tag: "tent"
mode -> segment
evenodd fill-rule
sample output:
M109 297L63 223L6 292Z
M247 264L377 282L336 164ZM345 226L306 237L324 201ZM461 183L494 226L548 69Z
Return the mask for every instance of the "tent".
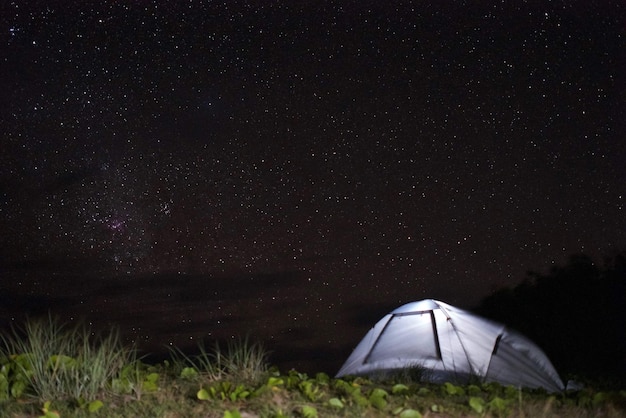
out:
M564 390L563 382L547 357L538 346L520 334L508 329L503 325L433 299L428 299L406 304L385 315L364 337L338 372L337 377L348 375L376 375L415 368L420 371L422 380L442 383L447 381L461 383L477 378L485 382L498 382L502 384L533 388L543 388L551 392Z

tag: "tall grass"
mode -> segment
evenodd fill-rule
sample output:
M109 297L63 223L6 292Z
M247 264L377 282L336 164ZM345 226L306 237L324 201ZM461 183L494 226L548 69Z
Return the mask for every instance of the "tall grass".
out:
M248 337L231 340L224 346L216 343L212 349L207 349L203 344L199 344L199 353L194 356L188 356L179 349L171 349L171 355L175 363L180 364L179 368L189 365L205 375L211 380L228 379L253 383L257 382L264 378L269 369L268 358L269 354L260 342L251 342Z
M49 317L44 320L28 320L22 330L13 330L12 335L0 337L0 358L20 358L18 366L23 374L29 378L31 395L41 400L64 399L91 401L110 388L112 380L124 366L136 361L135 350L123 347L118 332L114 330L106 335L94 334L86 325L82 324L71 327L60 323L56 318Z
M250 382L259 380L268 371L268 353L260 342L251 342L247 336L244 338L237 339L227 343L226 352L222 353L218 348L216 352L217 357L222 359L218 360L218 364L222 364L227 375L237 379Z

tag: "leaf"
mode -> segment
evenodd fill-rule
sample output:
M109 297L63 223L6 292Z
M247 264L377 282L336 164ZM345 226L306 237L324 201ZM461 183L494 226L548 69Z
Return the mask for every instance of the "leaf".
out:
M497 396L487 403L489 410L496 412L497 415L507 415L508 404L507 401Z
M202 388L197 393L197 398L200 400L209 400L210 398L208 391Z
M278 377L275 377L271 376L273 377L269 377L267 382L267 386L271 387L271 388L279 386L284 385L284 381L282 378Z
M316 408L308 405L303 405L302 408L301 413L302 411L302 416L306 418L317 418L318 416L318 412Z
M64 355L52 355L48 360L48 367L54 370L58 370L60 368L68 369L74 367L78 364L74 358Z
M378 388L376 388L372 390L371 395L374 396L386 397L388 394L384 389Z
M313 381L309 380L305 381L302 381L298 386L300 390L310 401L315 402L319 397L319 388L315 385Z
M483 399L479 397L470 397L469 402L469 406L476 412L480 414L482 414L485 410L485 404L486 406L484 399Z
M125 377L117 379L113 379L112 384L113 389L115 392L127 394L131 392L132 390L133 385L131 381L126 377Z
M233 401L245 399L250 395L250 393L243 384L240 384L232 391L230 395L230 399Z
M7 400L9 397L8 392L9 394L9 387L10 387L8 379L5 375L1 374L0 375L0 401Z
M231 411L227 410L224 413L224 418L242 418L241 414L239 411L235 410Z
M609 398L608 394L605 392L600 392L602 391L595 393L592 399L592 406L597 407L601 405L606 402Z
M29 354L27 353L23 353L13 356L12 357L12 358L17 365L18 365L20 369L25 370L30 370L31 368L31 362L29 358Z
M230 392L232 385L232 383L228 381L225 381L221 383L221 392L226 393Z
M11 387L10 391L13 398L18 398L22 395L25 390L27 386L25 382L20 380L16 380Z
M424 387L422 387L418 389L417 394L420 396L428 396L431 392L428 388Z
M379 388L375 388L371 393L369 399L369 401L371 405L378 409L383 409L387 406L387 402L385 399L388 393L384 390Z
M157 382L159 378L159 374L154 372L149 374L148 374L145 379L147 381L155 383Z
M316 374L315 379L318 383L325 385L326 385L330 382L330 378L327 373L320 372Z
M398 416L401 418L422 418L422 414L416 410L412 409L404 409Z
M94 400L88 404L88 411L91 413L96 412L104 406L103 402L99 400Z
M359 388L351 385L347 382L343 380L339 379L338 379L334 381L333 385L340 393L345 394L347 395L359 390Z
M187 380L195 378L199 375L196 369L192 367L184 367L180 374L180 377Z
M154 392L158 390L158 384L152 381L144 381L141 386L143 390L144 390L147 392Z
M359 390L352 392L351 395L352 398L358 406L363 407L367 407L369 403L367 398L362 394L361 395L360 388Z
M277 391L281 390L277 387L275 387L271 388L265 385L261 385L263 386L260 386L256 389L249 395L252 397L256 397L260 396L268 391L273 390Z
M395 384L392 388L392 393L396 395L400 394L404 394L408 392L409 391L409 387L403 384Z
M60 418L59 412L55 411L50 411L51 402L50 401L46 401L43 406L41 411L45 414L39 418Z
M342 409L344 406L343 402L340 399L336 398L332 398L328 400L328 405L335 408L340 409Z
M444 388L447 393L447 394L452 396L457 395L464 396L465 392L463 388L459 386L457 386L449 382L445 382L444 384Z

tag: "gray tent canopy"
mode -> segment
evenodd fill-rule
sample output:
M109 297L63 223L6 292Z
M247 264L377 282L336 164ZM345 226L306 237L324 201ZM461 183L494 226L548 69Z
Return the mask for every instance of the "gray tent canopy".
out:
M337 377L348 375L373 375L391 371L417 367L424 371L423 379L433 382L465 382L472 377L477 377L483 381L532 388L543 388L550 392L563 391L565 386L547 356L530 340L518 333L508 329L503 325L433 299L427 299L406 304L392 311L375 324L358 345L338 372Z

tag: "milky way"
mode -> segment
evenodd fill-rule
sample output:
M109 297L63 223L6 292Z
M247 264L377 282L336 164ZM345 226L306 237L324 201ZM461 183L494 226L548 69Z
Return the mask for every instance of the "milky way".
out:
M77 2L70 7L38 2L10 2L1 9L2 52L1 79L0 231L5 287L47 283L54 294L54 278L78 271L89 281L144 280L168 275L202 277L211 282L237 277L268 280L267 286L243 285L232 299L249 301L251 310L273 303L296 307L277 316L287 329L314 319L333 330L320 338L333 342L347 310L375 303L389 306L433 296L461 306L471 306L497 288L518 283L529 270L544 270L582 252L600 259L625 248L626 145L624 138L624 6L617 1L525 5L521 2L441 5L437 2L313 2L132 2Z

